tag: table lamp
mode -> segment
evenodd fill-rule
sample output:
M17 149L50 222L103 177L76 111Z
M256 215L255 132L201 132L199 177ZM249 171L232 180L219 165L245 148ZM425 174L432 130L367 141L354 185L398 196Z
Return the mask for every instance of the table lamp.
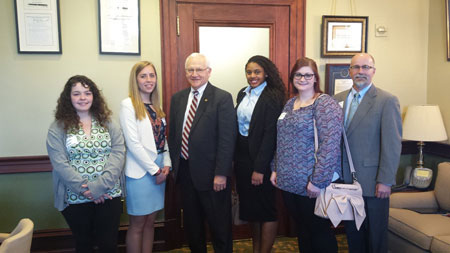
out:
M418 141L419 154L419 158L417 162L417 166L410 178L410 186L414 186L418 188L427 188L431 182L432 176L432 170L423 167L424 163L423 160L423 152L424 142L437 141L442 141L447 140L447 136L446 132L439 108L437 105L413 105L408 107L403 123L403 139L407 140Z

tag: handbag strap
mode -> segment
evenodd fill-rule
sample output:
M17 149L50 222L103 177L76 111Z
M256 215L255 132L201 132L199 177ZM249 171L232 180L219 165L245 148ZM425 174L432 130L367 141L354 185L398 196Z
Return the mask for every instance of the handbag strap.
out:
M356 173L355 171L353 162L349 146L348 141L345 130L345 129L342 125L342 133L344 141L344 144L349 164L351 174L354 181L357 181L356 177ZM317 153L316 155L318 148L318 131L316 126L315 113L315 105L314 108L313 122L314 130L314 141L315 149L314 156L317 164ZM315 99L318 100L316 99L325 94L321 94L320 96ZM313 103L315 104L316 101Z

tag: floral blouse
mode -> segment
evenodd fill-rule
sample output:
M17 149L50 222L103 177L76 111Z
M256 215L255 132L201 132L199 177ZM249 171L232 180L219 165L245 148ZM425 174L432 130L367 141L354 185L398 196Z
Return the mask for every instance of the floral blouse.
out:
M147 110L150 116L150 119L154 136L155 140L155 144L159 154L165 151L164 149L165 145L165 137L166 125L162 118L157 118L156 112L151 108L150 104L145 104Z
M341 151L340 147L342 130L343 114L342 109L334 99L327 95L321 95L316 100L314 104L294 110L293 107L296 97L290 99L285 106L277 122L277 142L276 155L272 164L272 170L277 172L277 184L280 189L303 196L307 196L306 187L309 181L319 188L324 188L329 185L335 172L341 175ZM318 132L318 138L317 163L314 154L315 154L313 116L315 119Z

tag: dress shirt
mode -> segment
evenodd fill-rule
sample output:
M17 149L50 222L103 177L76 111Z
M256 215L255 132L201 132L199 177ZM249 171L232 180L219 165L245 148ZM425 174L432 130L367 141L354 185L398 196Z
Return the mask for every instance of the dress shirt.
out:
M237 110L238 122L239 131L242 136L248 136L249 127L252 115L256 104L262 92L268 83L264 82L255 88L249 86L243 91L247 94L242 100Z

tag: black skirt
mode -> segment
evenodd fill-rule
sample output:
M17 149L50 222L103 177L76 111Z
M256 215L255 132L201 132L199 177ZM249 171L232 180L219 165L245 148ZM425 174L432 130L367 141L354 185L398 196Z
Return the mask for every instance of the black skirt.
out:
M276 197L275 187L271 184L270 179L271 172L270 168L266 168L264 173L263 184L257 186L251 185L251 178L253 171L253 162L250 156L248 138L239 134L236 148L235 163L234 162L237 190L239 195L239 214L241 220L252 222L259 222L276 221L276 202L275 195Z

